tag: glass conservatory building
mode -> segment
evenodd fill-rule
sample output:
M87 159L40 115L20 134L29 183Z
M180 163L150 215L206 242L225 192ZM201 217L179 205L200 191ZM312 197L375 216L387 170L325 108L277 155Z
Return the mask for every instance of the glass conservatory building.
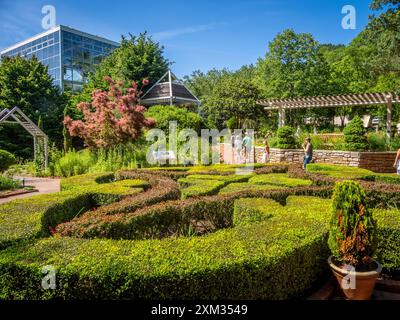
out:
M60 25L12 46L0 52L0 56L15 56L19 55L28 58L35 56L40 61L48 67L48 71L54 82L63 91L68 90L76 92L81 90L83 84L87 81L88 73L93 70L95 65L97 64L114 49L118 47L118 43L68 27Z

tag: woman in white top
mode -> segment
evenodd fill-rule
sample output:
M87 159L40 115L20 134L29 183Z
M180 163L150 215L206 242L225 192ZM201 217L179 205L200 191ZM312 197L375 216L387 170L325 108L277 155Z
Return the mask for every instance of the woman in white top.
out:
M395 167L397 171L397 175L400 175L400 149L398 149L396 156L395 161L393 166Z

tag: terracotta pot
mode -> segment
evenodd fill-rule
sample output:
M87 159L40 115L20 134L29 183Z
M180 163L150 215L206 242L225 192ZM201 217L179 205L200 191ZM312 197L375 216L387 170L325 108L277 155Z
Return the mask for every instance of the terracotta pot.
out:
M369 300L373 292L376 281L381 272L382 268L380 264L373 259L372 264L374 264L374 269L370 271L352 271L343 268L339 266L334 260L333 256L328 258L328 262L333 272L346 299L351 300Z

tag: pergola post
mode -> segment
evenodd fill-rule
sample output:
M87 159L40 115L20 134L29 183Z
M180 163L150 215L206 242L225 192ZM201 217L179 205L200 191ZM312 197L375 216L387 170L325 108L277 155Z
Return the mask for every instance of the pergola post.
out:
M45 170L47 170L48 166L48 138L45 136L43 140L44 140L44 158L45 156L44 160Z
M278 110L278 126L279 128L284 126L285 124L285 109L281 107Z
M392 116L392 98L391 96L387 96L386 113L387 111L386 129L386 141L388 144L391 138Z

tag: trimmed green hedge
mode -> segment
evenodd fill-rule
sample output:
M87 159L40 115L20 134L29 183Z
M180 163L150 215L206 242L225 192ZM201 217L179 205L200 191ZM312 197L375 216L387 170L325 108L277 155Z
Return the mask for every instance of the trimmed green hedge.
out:
M310 180L291 178L286 174L260 174L262 175L257 175L251 178L250 178L249 182L253 184L265 184L289 187L308 186L312 184L312 181Z
M131 241L117 240L84 240L68 238L53 238L41 240L34 243L26 243L0 251L0 298L22 298L37 299L54 297L69 298L94 298L98 299L115 298L155 298L162 299L181 298L214 299L218 298L239 299L285 299L299 295L313 283L326 269L325 259L327 255L326 240L321 229L322 223L310 215L300 215L289 210L283 214L279 214L266 221L225 229L200 237L182 237L174 239ZM55 290L43 291L37 289L42 277L41 268L45 265L53 265L57 271L57 286Z
M7 246L14 242L37 237L47 236L50 234L50 230L60 223L67 221L94 207L108 204L112 202L121 200L123 197L143 191L140 186L145 185L137 180L132 181L128 180L125 180L112 183L99 184L97 187L93 186L85 186L56 193L34 196L29 198L19 199L0 205L0 248Z
M307 172L321 174L336 178L351 179L362 179L366 178L369 180L371 179L369 177L376 175L372 171L365 169L357 167L353 167L341 165L323 164L317 163L312 164L307 164Z
M287 187L280 186L276 185L270 185L264 184L266 185L260 185L249 183L243 182L245 183L232 183L223 188L219 191L219 194L223 195L240 192L248 190L251 191L262 191L271 190L282 189L286 189Z
M374 209L373 214L377 221L378 229L378 246L376 254L377 259L384 267L387 271L400 274L400 209L394 209L390 210L386 209Z
M330 200L310 196L330 197L331 186L307 186L288 188L270 185L256 185L248 183L231 183L226 188L236 184L246 184L247 188L229 195L219 195L161 202L167 200L180 198L176 182L159 174L142 173L138 170L118 173L118 178L147 181L151 185L145 192L128 197L119 202L89 212L57 227L60 233L46 239L36 239L33 235L0 250L0 299L45 299L52 298L75 299L135 299L139 298L170 299L285 299L299 296L327 271L326 259L329 255L327 244L330 204ZM400 215L393 211L387 213L377 210L377 217L380 239L378 257L386 270L400 271L399 246ZM42 290L40 286L43 277L42 266L51 265L56 269L57 285L55 290ZM229 181L229 177L186 177L198 181ZM115 239L79 239L60 235L70 235L80 237L110 237ZM58 209L47 217L57 219ZM83 205L77 202L63 205L67 207ZM78 190L68 190L55 195L78 192ZM33 220L37 221L37 217L31 213Z
M400 175L387 173L387 174L382 173L380 174L374 174L376 183L377 182L387 183L396 184L400 184Z
M178 181L183 188L181 189L182 193L182 198L185 199L191 197L199 196L212 195L217 194L219 190L230 183L248 181L251 175L206 175L194 174L178 180Z

